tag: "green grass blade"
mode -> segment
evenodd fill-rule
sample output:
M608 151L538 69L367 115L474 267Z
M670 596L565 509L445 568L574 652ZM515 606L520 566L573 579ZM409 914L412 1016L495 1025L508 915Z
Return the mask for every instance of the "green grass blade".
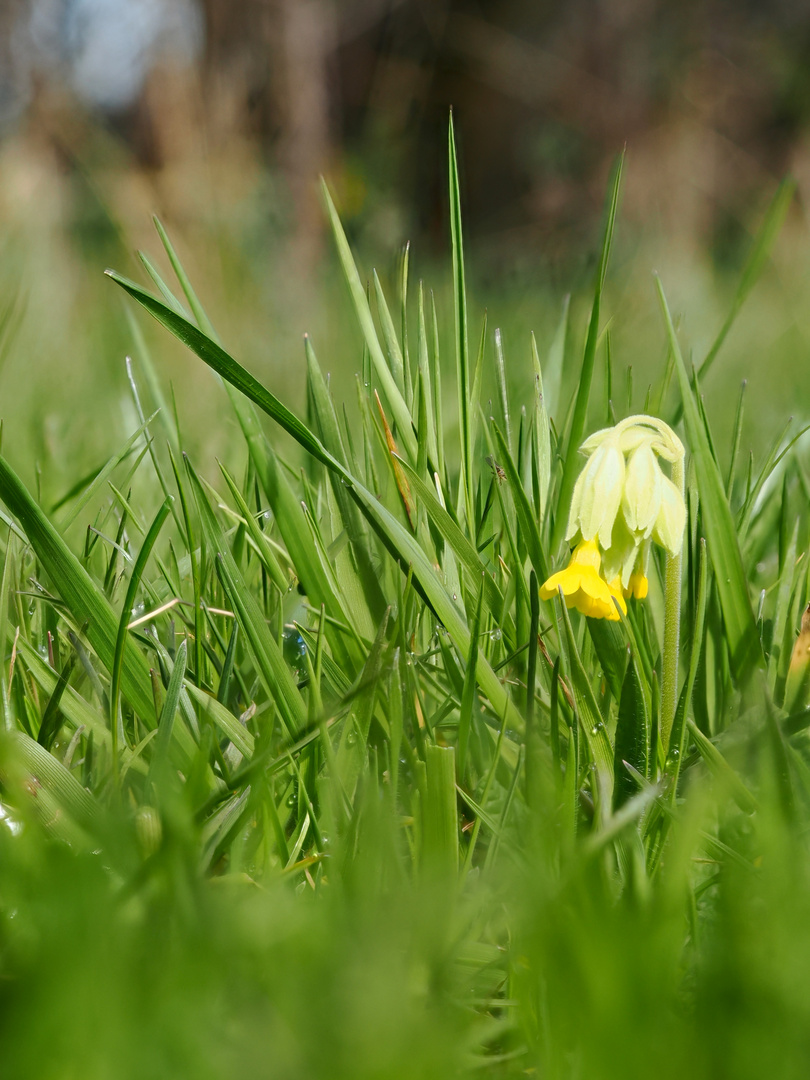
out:
M187 320L183 318L141 287L111 270L106 270L107 275L123 288L176 337L200 357L205 363L275 420L314 457L330 467L343 471L343 467L330 455L321 442L300 420L215 342Z
M585 434L589 399L598 341L602 294L613 236L621 187L624 158L623 151L615 166L608 196L604 234L596 278L592 308L565 457L553 533L552 550L556 551L562 541L566 530L569 509L575 481L580 470L579 449Z
M401 457L400 464L407 476L413 491L422 502L431 520L442 537L452 550L458 561L465 569L473 580L483 575L487 609L497 615L504 609L504 597L497 583L489 572L475 547L468 539L446 509L441 504L433 491Z
M631 799L636 791L636 784L624 765L625 761L644 777L648 774L648 759L650 744L650 719L640 674L632 650L628 649L628 661L620 698L615 739L613 804L614 812Z
M564 628L568 666L580 727L599 777L600 789L597 798L604 798L606 807L611 806L614 752L595 695L576 645L569 613L561 594L559 604Z
M459 715L457 754L458 775L462 783L464 779L467 760L467 753L475 706L476 672L479 650L479 638L484 597L484 576L483 574L474 609L474 613L470 628L470 641Z
M186 680L184 688L200 710L200 715L206 714L210 719L234 745L246 759L250 759L254 752L254 740L252 735L226 707L205 691Z
M3 734L3 744L0 760L0 772L6 777L17 762L34 777L35 783L25 784L26 788L37 796L41 795L39 787L51 795L59 808L64 811L81 827L92 833L97 830L101 814L100 808L95 799L65 767L43 747L23 732L10 731Z
M538 498L537 513L540 523L544 522L545 518L551 474L551 454L550 423L543 388L542 370L535 337L532 332L531 345L535 384L535 398L533 436L534 437L538 479Z
M194 492L206 540L215 556L217 571L228 599L232 605L268 696L277 704L280 714L290 736L295 737L306 725L306 707L277 642L270 632L256 598L247 586L230 550L198 476L186 458L187 473Z
M469 534L474 535L472 456L472 410L476 407L471 399L470 363L468 342L466 289L458 169L452 115L451 111L448 130L449 183L455 326L455 342L461 461L461 489Z
M171 510L171 501L169 497L160 507L141 546L131 574L117 630L114 648L111 676L110 705L110 719L112 735L112 747L113 767L116 771L118 767L117 751L118 711L125 646L127 637L127 630L138 589L150 554L165 521ZM149 723L148 727L153 727L154 723Z
M658 293L672 351L683 402L687 442L693 458L710 558L714 569L734 675L740 683L745 683L762 660L759 640L737 536L723 481L714 458L682 356L660 279L656 278Z
M365 290L362 284L347 240L326 184L322 181L323 195L334 235L340 260L359 322L376 375L388 401L396 423L399 437L411 461L416 462L417 448L410 411L384 356L377 334Z
M169 750L171 742L175 716L178 709L186 671L187 651L187 643L185 638L178 647L174 660L174 664L158 722L157 733L147 781L148 786L158 782L169 761Z
M422 807L422 869L428 877L441 880L453 879L458 871L459 852L457 800L455 782L455 753L452 747L442 747L430 744L426 749L424 801Z
M537 519L519 476L515 465L502 434L493 423L492 428L497 444L499 461L506 475L513 498L523 540L535 571L539 580L544 582L548 577L548 566L538 526Z
M502 339L502 333L500 328L496 328L494 332L496 379L499 399L507 446L512 451L511 415L507 385L505 360Z
M372 272L376 301L390 368L399 391L405 399L406 392L404 360L394 325L378 274L375 268Z
M95 475L92 480L82 492L63 519L60 524L61 530L66 531L97 492L101 489L105 482L115 469L131 452L135 444L140 437L148 428L158 414L154 412L129 438L126 442L105 464Z
M87 626L86 636L108 671L112 670L119 621L106 598L58 533L7 462L0 456L0 497L18 520L51 581L70 611L77 627ZM142 653L132 644L128 643L124 651L121 669L121 685L124 695L148 726L154 711L148 665Z
M282 595L286 593L290 583L289 577L282 569L265 535L247 504L236 482L225 467L220 462L220 469L235 502L238 511L244 521L249 534L253 541L259 558L266 570L270 579L276 586Z

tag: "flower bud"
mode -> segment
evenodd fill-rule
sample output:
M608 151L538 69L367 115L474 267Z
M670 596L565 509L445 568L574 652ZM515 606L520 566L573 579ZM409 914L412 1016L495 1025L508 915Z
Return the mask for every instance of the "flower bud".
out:
M671 556L676 556L680 551L682 547L686 516L686 511L683 498L680 492L673 482L662 474L662 500L652 533L653 539L667 550Z

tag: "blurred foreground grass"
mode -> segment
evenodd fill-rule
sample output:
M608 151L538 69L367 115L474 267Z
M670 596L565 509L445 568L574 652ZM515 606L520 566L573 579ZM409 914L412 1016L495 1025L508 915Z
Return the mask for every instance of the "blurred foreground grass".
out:
M801 281L779 291L766 261L792 192L780 188L748 253L738 297L752 296L720 346L705 401L666 312L637 301L632 255L618 246L620 282L571 301L542 296L537 354L523 332L530 305L502 298L504 354L468 310L453 142L449 162L454 274L433 297L402 271L365 288L330 202L346 315L327 316L330 381L315 333L293 370L262 371L262 322L249 289L217 300L256 380L224 350L167 237L163 247L174 278L148 264L151 292L115 274L124 289L198 356L174 361L173 399L164 376L165 331L120 317L116 297L79 282L49 367L22 390L4 434L0 495L5 507L0 605L2 803L0 901L0 1048L10 1077L444 1077L805 1076L810 1055L810 888L807 658L793 649L808 594L808 479L798 423L773 425L797 343L756 371L742 411L730 370L763 341L803 332L794 305ZM682 426L689 459L678 713L669 747L661 734L663 561L652 560L649 599L630 603L626 621L606 624L538 599L537 586L564 558L564 476L585 433L643 408ZM44 402L60 397L68 426L31 434L25 394ZM699 296L698 367L734 300L718 312ZM35 321L9 340L4 380L42 331ZM213 407L197 400L204 360L223 380ZM616 174L599 265L606 269L620 184ZM85 351L96 366L71 389L67 376ZM631 337L655 315L657 329Z

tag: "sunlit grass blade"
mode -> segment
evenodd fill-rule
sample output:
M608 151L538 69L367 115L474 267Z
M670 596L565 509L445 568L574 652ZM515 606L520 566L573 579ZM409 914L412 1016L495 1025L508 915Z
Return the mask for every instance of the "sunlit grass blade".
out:
M373 270L372 274L380 324L382 328L390 368L395 381L400 392L405 399L406 393L405 374L403 354L396 333L394 325L377 271Z
M341 264L358 320L363 333L376 376L391 408L400 439L410 460L416 462L416 443L410 411L384 356L377 334L366 294L339 218L326 184L322 180L322 191L335 239Z
M700 497L701 512L722 610L728 645L735 676L741 683L745 683L762 660L755 620L735 527L722 478L712 452L688 376L660 279L655 279L671 349L675 357L676 372L683 401L687 441L694 463Z
M545 519L551 475L551 456L550 423L544 394L542 370L535 337L532 332L531 339L531 346L535 385L534 421L533 432L538 484L536 509L541 526Z
M596 277L593 302L575 400L575 404L564 459L563 472L557 504L552 543L552 550L556 550L562 541L567 523L568 512L576 478L579 471L579 449L586 430L588 406L599 334L602 292L606 275L618 207L623 168L624 156L624 152L618 158L613 174L608 196L604 234Z
M472 536L474 528L472 460L472 444L473 410L478 406L471 399L472 385L468 342L466 289L458 170L452 113L451 112L448 130L449 189L455 326L455 344L458 410L460 434L460 452L461 474L460 482L468 529Z

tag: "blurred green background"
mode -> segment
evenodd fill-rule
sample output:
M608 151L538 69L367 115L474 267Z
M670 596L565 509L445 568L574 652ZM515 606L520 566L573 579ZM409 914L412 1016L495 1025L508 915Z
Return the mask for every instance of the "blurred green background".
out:
M650 272L659 271L698 360L722 321L752 233L781 176L793 173L800 191L769 271L740 319L704 390L722 444L732 420L727 402L744 376L751 386L747 441L756 449L789 414L804 418L810 396L806 190L810 180L810 8L801 3L664 3L653 0L477 3L449 0L6 0L0 7L0 312L4 313L0 380L7 452L31 480L34 460L48 461L50 478L97 465L133 426L122 358L136 348L120 295L100 274L106 265L138 275L134 249L158 250L149 215L164 219L226 344L285 400L299 409L304 402L302 332L311 332L325 367L342 375L338 400L354 396L349 376L360 367L361 337L349 320L318 194L318 173L326 174L364 269L392 283L401 248L410 239L412 275L433 286L449 327L445 146L448 108L453 105L459 138L473 326L487 308L490 330L501 325L514 377L528 376L528 329L547 350L565 293L572 293L574 340L582 335L606 179L616 151L627 144L626 186L607 296L616 373L632 365L636 409L665 354ZM231 439L219 392L194 361L146 329L165 379L184 384L182 415L191 444L214 457Z

